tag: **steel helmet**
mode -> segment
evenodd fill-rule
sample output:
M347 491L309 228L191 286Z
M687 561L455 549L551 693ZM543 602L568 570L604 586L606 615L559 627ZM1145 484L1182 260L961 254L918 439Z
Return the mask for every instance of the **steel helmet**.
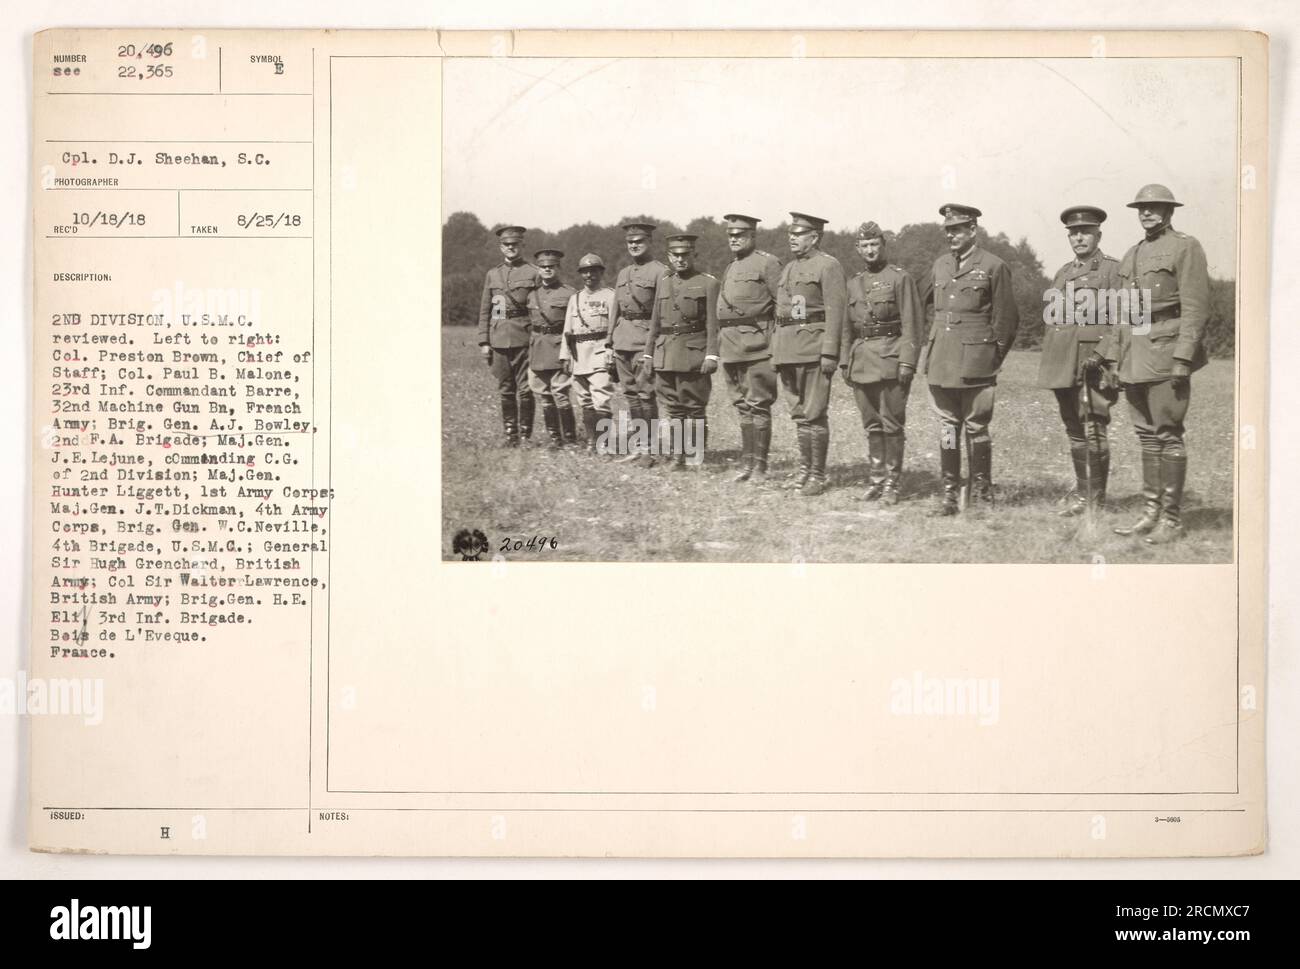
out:
M578 268L580 270L595 267L605 269L605 264L599 255L592 253L588 253L579 259Z
M1153 183L1143 186L1138 192L1134 201L1126 205L1131 208L1137 208L1149 203L1159 203L1168 204L1176 207L1184 204L1177 201L1169 188L1160 184Z

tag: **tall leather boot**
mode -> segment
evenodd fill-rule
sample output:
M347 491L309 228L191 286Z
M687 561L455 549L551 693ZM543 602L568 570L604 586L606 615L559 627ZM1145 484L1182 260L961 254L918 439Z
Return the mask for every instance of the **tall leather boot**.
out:
M800 495L806 497L815 497L824 493L827 486L826 469L829 441L829 427L824 424L810 426L810 475L808 481L800 490Z
M633 397L628 403L629 436L635 433L632 429L636 424L643 420L642 408L640 402ZM627 454L619 457L617 463L628 463L639 462L645 454L645 450L641 448L629 448Z
M1144 450L1141 452L1143 485L1144 511L1142 517L1132 525L1114 528L1115 533L1123 536L1148 534L1159 524L1163 486L1163 470L1160 452Z
M861 496L860 500L868 502L878 500L884 492L886 479L885 438L883 431L870 431L868 435L868 486L866 490Z
M941 465L941 491L940 502L931 514L942 517L958 515L960 509L959 499L961 483L961 452L958 447L944 448L941 443L940 451Z
M1067 503L1064 509L1057 514L1061 517L1074 517L1082 514L1087 510L1088 496L1090 485L1088 463L1089 456L1087 445L1071 444L1071 459L1076 478L1076 485L1074 491L1066 498Z
M992 448L991 441L983 441L970 444L971 500L979 507L990 509L993 503L993 494L991 478L991 464Z
M586 432L586 449L588 454L596 454L596 443L597 435L596 426L597 416L595 410L589 406L583 406L583 416L584 428Z
M768 460L771 438L771 427L770 422L760 423L753 424L753 469L749 479L752 484L760 485L766 482L768 469Z
M535 399L530 391L524 396L520 397L518 404L519 422L519 433L523 442L530 442L532 433L535 411Z
M796 424L797 437L800 453L800 462L798 470L791 479L787 481L785 487L792 490L802 489L809 479L811 472L811 440L810 427L805 424Z
M517 399L513 396L501 399L501 408L506 447L517 447L519 443L519 437Z
M1145 537L1144 542L1149 545L1158 545L1167 544L1181 539L1185 533L1181 518L1181 505L1186 475L1187 461L1185 453L1180 451L1173 454L1161 454L1162 492L1162 505L1160 522L1156 529Z
M687 470L685 449L686 445L686 434L691 433L689 429L689 419L683 416L674 415L670 413L668 416L670 420L676 420L674 426L679 429L669 434L672 445L672 456L667 471L672 472L679 472Z
M549 439L551 449L558 449L563 447L558 410L555 404L543 401L542 408L543 423Z
M593 425L597 438L601 433L597 426L602 421L612 421L612 415L611 411L605 410L598 410L594 412L594 420ZM602 457L612 457L616 452L609 436L607 436L605 444L596 449L596 453ZM613 427L612 423L605 425L611 429L611 437L612 435Z
M740 428L742 452L741 459L741 469L732 480L737 483L748 481L751 477L754 469L755 453L755 427L751 420L741 420Z
M1104 509L1109 472L1110 458L1109 449L1098 452L1092 452L1091 459L1092 485L1092 499L1095 510L1100 511Z
M899 485L901 478L905 445L905 434L901 431L897 433L885 435L883 440L885 473L884 488L880 498L882 505L893 506L899 502Z
M578 443L576 431L575 417L572 406L558 408L558 418L561 437L561 447L576 447Z

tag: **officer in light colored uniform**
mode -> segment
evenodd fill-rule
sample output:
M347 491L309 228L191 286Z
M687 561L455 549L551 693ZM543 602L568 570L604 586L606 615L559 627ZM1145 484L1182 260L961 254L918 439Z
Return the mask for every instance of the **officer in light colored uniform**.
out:
M1136 209L1145 237L1122 258L1118 272L1123 286L1141 291L1150 301L1150 330L1140 335L1130 326L1115 327L1118 372L1141 448L1144 504L1143 516L1131 526L1116 529L1116 533L1144 535L1147 544L1159 545L1179 539L1183 534L1181 508L1187 465L1183 425L1190 399L1190 375L1206 364L1204 334L1209 312L1209 283L1206 255L1198 240L1171 227L1173 210L1181 205L1166 186L1153 184L1142 187L1128 207Z
M904 457L906 403L918 360L923 322L923 306L914 279L900 267L886 263L884 233L875 222L865 222L858 228L856 248L867 267L848 281L848 324L844 327L841 370L854 393L868 441L869 485L861 499L896 505Z
M986 507L992 503L992 445L989 427L993 414L997 374L1017 332L1018 316L1010 270L1000 258L976 245L979 211L975 207L948 203L940 209L951 252L938 258L933 271L934 317L926 350L924 370L930 389L933 408L941 423L941 470L943 491L938 515L958 514L961 476L961 434L964 429L969 455L972 500Z
M566 314L569 301L575 292L573 288L562 283L559 276L559 268L564 252L554 249L542 249L533 254L541 283L529 296L531 335L529 354L529 385L534 395L541 400L543 422L554 449L576 444L575 422L570 396L571 376L565 372L561 355Z
M652 257L650 247L653 232L657 227L650 223L629 223L623 226L627 250L633 261L618 271L615 288L618 302L618 321L612 336L612 357L616 368L617 380L626 401L630 418L651 421L658 416L653 379L641 368L641 359L646 351L646 340L658 282L667 271L667 266ZM645 448L625 455L621 460L648 467L654 465L654 459Z
M609 356L608 341L611 329L617 321L617 305L614 289L601 286L606 265L598 255L589 253L580 259L578 268L584 284L582 289L570 297L567 308L563 340L560 350L560 360L567 362L582 409L588 452L595 454L600 421L611 419L612 378L608 370Z
M658 282L647 345L648 352L643 358L643 365L653 373L657 396L670 420L679 421L683 437L678 439L670 470L679 471L686 468L685 435L693 434L696 446L703 450L707 443L706 412L711 391L712 375L719 367L717 307L719 287L716 277L695 270L695 245L698 235L681 233L668 238L669 273Z
M1095 509L1104 506L1110 459L1108 432L1111 407L1118 395L1118 384L1113 372L1113 340L1108 339L1110 295L1119 289L1118 261L1100 251L1101 227L1108 214L1098 207L1082 205L1064 209L1060 217L1076 257L1057 270L1049 291L1037 386L1053 390L1069 443L1076 485L1061 515L1067 517L1084 513L1090 493ZM1056 310L1063 306L1065 311L1058 320ZM1072 304L1065 294L1074 293Z
M528 361L530 340L528 298L540 282L536 267L526 262L521 255L525 230L522 226L503 226L496 230L504 262L488 271L482 293L476 338L482 355L497 380L501 410L507 446L518 446L521 436L527 440L531 435L534 412L534 400L528 382Z
M738 214L724 215L728 244L734 256L721 275L717 308L720 358L731 400L739 415L742 446L742 468L733 480L761 484L766 478L771 437L771 407L777 395L778 381L772 358L771 344L780 262L774 255L755 248L759 218Z
M840 362L842 331L846 317L847 293L844 270L838 260L818 248L827 219L791 211L789 245L794 257L784 265L780 274L776 300L777 327L772 341L773 359L792 417L796 423L801 459L798 473L788 486L807 496L821 495L826 488L826 462L829 443L828 407L832 376Z

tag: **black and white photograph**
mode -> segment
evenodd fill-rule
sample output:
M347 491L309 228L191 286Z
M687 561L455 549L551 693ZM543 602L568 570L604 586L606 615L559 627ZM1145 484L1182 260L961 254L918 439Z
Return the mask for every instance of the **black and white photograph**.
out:
M453 560L1015 563L1226 563L1234 560L1238 196L1254 178L1239 158L1238 69L1234 58L1111 57L1099 35L1084 58L808 58L794 35L787 58L472 58L445 64L443 100L441 385L443 558Z

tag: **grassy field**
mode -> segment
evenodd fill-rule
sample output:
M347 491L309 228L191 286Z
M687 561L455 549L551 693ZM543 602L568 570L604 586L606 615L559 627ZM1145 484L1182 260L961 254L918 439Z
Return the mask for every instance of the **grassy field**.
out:
M1035 389L1038 353L1013 351L1001 372L993 427L996 510L986 517L929 518L938 490L938 431L922 378L914 382L908 408L908 446L899 504L891 509L855 501L865 480L865 438L850 390L837 376L832 393L828 492L812 500L781 489L730 483L739 454L739 431L721 373L715 376L709 409L710 451L705 463L682 474L628 467L578 451L504 448L494 382L478 355L473 327L446 327L443 331L442 393L443 555L452 559L452 536L463 527L482 529L494 555L504 538L557 537L558 550L507 552L508 559L603 561L914 562L1092 562L1097 554L1109 562L1224 563L1232 560L1233 362L1216 359L1195 376L1187 427L1189 467L1183 514L1188 533L1182 542L1156 549L1112 533L1112 527L1138 517L1141 505L1138 449L1122 398L1111 414L1112 466L1108 506L1092 529L1056 515L1073 482L1067 444L1051 391ZM794 426L780 400L773 411L772 476L777 482L798 465ZM539 409L533 441L546 442Z

